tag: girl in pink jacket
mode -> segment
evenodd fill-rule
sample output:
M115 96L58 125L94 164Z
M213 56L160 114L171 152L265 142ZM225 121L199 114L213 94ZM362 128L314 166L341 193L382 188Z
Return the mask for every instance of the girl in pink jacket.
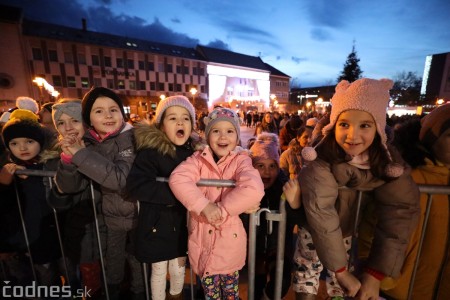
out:
M240 131L239 118L232 110L224 108L215 108L204 120L206 125L205 134L208 145L203 151L198 151L177 167L170 177L169 184L174 194L190 212L188 250L190 264L194 272L200 276L206 299L239 299L238 283L239 271L245 264L247 238L245 230L239 215L246 211L257 208L264 194L264 187L260 176L257 170L253 168L251 159L245 151L240 151L238 146ZM197 187L196 183L201 179L219 179L234 180L236 184L235 188L207 187Z

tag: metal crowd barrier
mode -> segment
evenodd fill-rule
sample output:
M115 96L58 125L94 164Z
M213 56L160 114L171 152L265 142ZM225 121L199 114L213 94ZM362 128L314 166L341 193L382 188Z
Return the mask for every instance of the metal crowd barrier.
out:
M249 235L248 264L248 300L254 300L256 237L256 226L259 226L260 213L265 213L267 221L269 221L269 230L272 230L272 226L273 222L279 222L278 231L276 266L275 291L274 299L278 300L281 299L282 282L284 259L284 251L286 227L286 222L285 197L280 198L280 211L271 211L267 208L263 208L254 213L250 214ZM450 195L450 186L426 185L418 185L420 192L428 195L426 209L416 257L408 291L408 298L410 300L419 262L434 194ZM105 265L102 253L102 248L95 199L94 188L91 181L90 186L93 210L95 217L95 227L105 293L108 300L109 296L107 286ZM34 269L33 260L22 210L16 183L15 182L17 204L18 204L22 227L32 269L34 279L37 281L36 273ZM33 170L24 169L26 170L17 170L15 174L20 175L49 177L50 187L52 186L51 178L57 173L53 171ZM236 182L228 180L202 179L196 185L201 186L234 187ZM69 279L67 266L65 262L65 258L57 214L55 209L53 209L54 216L57 229L58 239L63 258L66 278ZM150 300L149 287L149 282L147 273L148 269L147 264L143 264L143 273L145 282L146 294L146 298ZM358 191L358 210L356 216L357 222L360 217L360 210L363 191ZM353 244L357 239L358 225L354 225L354 237ZM191 268L191 298L194 299L193 290L193 277ZM162 182L168 182L168 179L163 177L157 177L156 180ZM350 257L351 264L356 257ZM2 274L6 273L2 264ZM71 282L67 282L69 286Z

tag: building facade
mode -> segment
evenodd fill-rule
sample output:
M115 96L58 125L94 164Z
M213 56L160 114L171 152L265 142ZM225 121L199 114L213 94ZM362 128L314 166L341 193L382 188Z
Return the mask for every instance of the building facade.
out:
M155 109L158 102L163 96L184 95L191 99L198 110L205 110L217 105L226 103L234 109L245 108L251 99L260 103L259 110L268 110L270 105L270 93L280 80L287 82L284 90L276 93L284 96L288 94L290 77L278 71L277 78L272 76L268 66L258 57L249 56L229 51L199 46L192 48L177 46L89 31L85 19L80 24L80 28L73 28L23 19L20 9L2 6L0 14L0 54L3 58L0 62L0 94L1 112L14 105L15 98L19 96L30 96L42 103L56 100L47 91L33 82L36 77L44 78L63 98L81 98L93 86L103 86L114 90L122 99L129 113L144 114Z
M439 54L430 55L426 57L424 72L422 82L421 94L425 96L425 100L430 103L434 103L441 98L445 102L450 101L450 52Z

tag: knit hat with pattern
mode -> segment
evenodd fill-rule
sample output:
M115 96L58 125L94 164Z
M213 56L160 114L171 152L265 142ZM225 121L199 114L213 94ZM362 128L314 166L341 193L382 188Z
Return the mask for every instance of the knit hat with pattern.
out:
M329 134L333 130L339 115L343 112L350 110L358 110L367 112L372 116L376 124L377 131L381 138L381 142L387 154L388 158L393 161L387 147L387 137L385 132L386 122L386 112L390 96L389 90L393 87L393 81L389 79L381 79L379 80L366 78L362 78L350 83L344 79L335 87L335 93L331 100L332 108L330 116L330 123L323 128L322 132L324 136ZM399 177L403 172L403 167L392 163L387 166L386 174L391 177ZM310 147L305 147L302 152L302 156L307 160L313 160L318 156L314 149Z
M270 159L275 160L279 166L280 155L279 154L279 140L277 135L273 133L263 132L257 138L250 150L251 155L253 163L256 163L261 160Z
M164 99L160 101L157 107L155 121L158 127L162 120L163 115L166 109L167 109L172 106L179 106L184 108L188 111L191 118L191 123L193 128L194 128L195 120L195 110L193 106L187 97L179 95L175 95L177 96L171 96Z
M240 119L235 112L230 109L226 108L225 108L220 107L216 108L212 111L204 118L204 122L206 126L205 131L205 137L208 138L209 133L213 125L219 121L226 121L230 122L235 128L237 133L238 142L240 139Z
M92 87L84 96L82 100L82 114L83 120L86 125L91 126L90 117L90 113L94 103L98 97L107 97L113 100L118 105L124 119L125 119L125 113L122 101L120 97L113 91L109 89L102 87Z

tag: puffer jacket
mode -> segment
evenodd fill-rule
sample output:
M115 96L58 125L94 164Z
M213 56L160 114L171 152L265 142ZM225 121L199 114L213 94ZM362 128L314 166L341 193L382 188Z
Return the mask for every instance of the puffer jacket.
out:
M129 123L124 123L121 129L117 132L112 134L102 141L98 141L88 130L83 137L86 147L78 151L72 158L71 164L62 163L56 177L56 181L60 189L65 193L77 193L86 189L89 184L89 179L92 179L100 190L102 195L102 210L106 224L110 229L130 230L136 225L137 217L137 204L126 200L126 179L135 157L133 128Z
M378 219L371 249L367 262L367 267L389 276L398 276L402 266L410 236L417 223L419 212L419 190L410 175L410 170L406 170L402 176L390 182L385 182L373 176L370 170L360 169L347 163L343 163L331 165L321 159L317 159L304 166L300 172L299 178L302 194L302 203L308 223L303 225L310 231L319 257L324 266L331 271L335 271L347 266L347 254L344 247L343 238L352 236L357 208L357 189L367 191L363 193L362 211L371 200L375 204Z
M235 150L215 163L210 147L206 147L203 151L197 151L174 170L168 183L174 194L190 212L188 248L190 263L195 273L202 277L220 274L227 274L239 270L244 266L246 255L247 236L239 215L247 210L256 206L264 195L264 187L259 172L253 168L251 159L246 152ZM221 210L223 221L218 227L210 225L201 213L208 203L216 203ZM233 180L237 183L235 188L205 187L197 187L196 183L201 179L220 179Z
M175 197L170 188L168 183L156 181L156 177L169 177L173 170L183 161L194 152L190 139L183 146L175 146L161 130L157 129L155 125L149 125L143 124L136 127L135 131L137 154L127 180L127 191L131 199L140 203L140 207L136 235L136 257L140 262L152 263L186 256L187 250L187 210Z

